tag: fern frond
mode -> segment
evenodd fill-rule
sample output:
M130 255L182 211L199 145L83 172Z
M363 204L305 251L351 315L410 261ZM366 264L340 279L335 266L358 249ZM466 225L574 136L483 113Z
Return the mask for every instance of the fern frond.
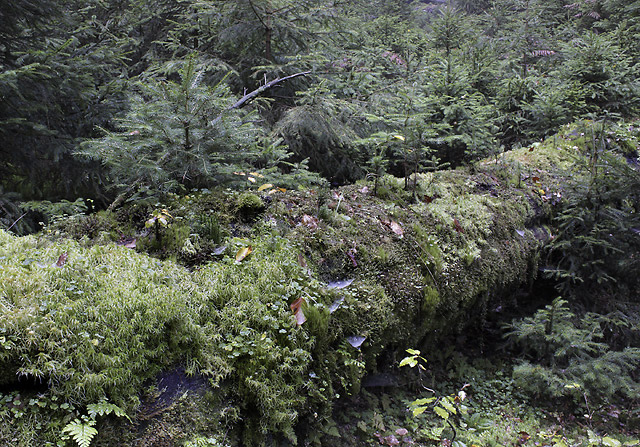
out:
M125 411L118 406L114 404L109 402L105 399L101 399L97 404L91 404L87 405L87 409L90 417L94 418L99 415L100 416L107 415L112 413L119 417L125 417L130 420Z
M63 433L68 433L77 444L80 447L89 447L92 440L97 434L99 432L94 427L96 421L92 419L89 419L83 422L79 419L75 419L66 425L63 429Z

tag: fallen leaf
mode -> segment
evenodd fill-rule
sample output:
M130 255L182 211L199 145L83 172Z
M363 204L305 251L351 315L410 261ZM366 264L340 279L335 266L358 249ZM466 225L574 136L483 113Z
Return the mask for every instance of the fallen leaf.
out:
M523 230L516 230L516 233L522 237L525 237L525 231Z
M252 253L252 246L242 247L237 253L236 256L236 263L240 263L242 261L249 255Z
M269 183L268 183L260 186L257 191L260 192L270 188L273 188L273 185Z
M534 176L530 179L534 182L539 182L540 180L540 178L536 176Z
M430 203L432 202L434 198L433 196L425 195L424 198L425 203L429 204Z
M531 437L528 433L524 431L521 431L517 433L520 437L520 441L523 442L524 442L530 439Z
M55 265L55 266L60 268L64 266L68 258L68 254L65 252L64 251L59 257Z
M356 253L355 247L351 249L349 249L346 254L350 259L351 260L354 267L357 267L358 265L355 257Z
M297 259L298 257L298 263L301 267L306 268L307 268L307 264L305 259L302 253L298 253Z
M327 288L330 289L341 289L347 287L353 283L354 279L346 279L348 280L333 281L328 283Z
M135 135L139 135L140 133L140 131L139 130L135 130L133 131L132 131L128 134L131 136Z
M212 254L217 256L223 254L226 250L227 246L225 245L214 248L212 251Z
M362 336L351 336L347 337L347 340L350 345L355 348L359 348L363 343L366 339L366 337Z
M249 177L251 176L247 177L248 181L252 183L255 183L256 181L257 180L253 177Z
M464 230L462 226L456 217L455 219L454 217L454 226L456 231L460 233L464 233Z
M395 446L400 444L400 443L397 438L393 435L388 435L390 436L383 437L381 441L381 442L384 441L384 444L391 446Z
M365 186L358 191L363 194L367 194L369 192L369 188L366 186Z
M291 304L290 307L296 319L296 322L298 326L302 325L306 320L306 317L303 312L302 307L305 302L304 298L300 297Z
M341 297L337 299L329 306L329 310L330 314L331 314L337 310L344 301L346 299L343 297Z
M128 237L128 238L123 235L120 240L115 243L119 245L123 246L127 248L136 248L136 239L134 238Z
M393 221L391 221L389 225L390 229L397 235L401 238L403 237L404 233L403 229L402 228L397 222Z
M305 214L302 218L302 223L310 229L315 231L318 227L319 222L317 218L316 217Z
M398 428L395 432L396 434L400 436L404 436L408 434L408 430L404 428Z

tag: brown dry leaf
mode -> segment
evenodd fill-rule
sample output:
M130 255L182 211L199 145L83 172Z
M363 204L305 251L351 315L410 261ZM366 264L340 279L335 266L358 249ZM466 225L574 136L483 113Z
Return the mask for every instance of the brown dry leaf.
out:
M387 436L382 438L381 441L382 442L385 444L389 446L396 446L400 444L400 443L397 438L393 435L389 435Z
M454 217L454 226L456 231L460 233L464 233L464 230L462 226L456 217L455 219Z
M64 266L68 258L68 254L67 252L63 252L59 257L55 265L55 266L60 268Z
M252 253L252 246L242 247L237 253L236 256L236 263L239 263L245 259L248 255Z
M319 222L317 218L316 217L305 214L302 218L302 223L310 229L315 231L318 227Z
M298 262L301 267L306 268L308 267L305 259L302 253L298 253L297 258L298 256Z
M403 237L404 233L403 229L402 228L397 222L393 221L392 220L389 224L390 229L397 235L401 238Z
M296 322L298 326L302 325L306 320L306 317L303 312L302 307L305 302L304 298L301 297L296 300L290 305L292 311L296 319Z

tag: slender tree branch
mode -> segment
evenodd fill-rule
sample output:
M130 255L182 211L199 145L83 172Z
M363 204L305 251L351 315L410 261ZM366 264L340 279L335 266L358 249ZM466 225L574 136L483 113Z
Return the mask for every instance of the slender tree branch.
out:
M301 72L291 75L280 78L275 79L267 83L253 91L245 95L239 100L235 103L227 108L218 116L212 121L212 125L213 124L217 123L222 117L224 113L230 110L237 109L242 107L253 99L261 94L265 91L275 86L280 83L293 78L307 75L311 73L311 71L307 71L305 72Z
M26 216L27 213L26 212L24 213L7 228L7 231L11 230L22 218Z

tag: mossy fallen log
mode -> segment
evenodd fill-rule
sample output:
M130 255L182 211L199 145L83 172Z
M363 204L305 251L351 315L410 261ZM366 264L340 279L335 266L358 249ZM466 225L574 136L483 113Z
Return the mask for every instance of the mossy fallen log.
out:
M330 191L262 192L264 207L251 225L234 225L238 236L226 238L224 249L215 250L215 260L189 269L171 260L162 261L122 246L38 235L19 238L0 231L0 385L12 403L23 384L46 384L45 398L65 405L19 409L40 424L33 441L14 411L1 411L0 440L21 439L24 445L55 445L63 421L85 414L84 407L105 397L134 415L151 383L161 372L180 367L209 381L208 417L212 422L196 433L179 424L174 427L182 440L234 426L247 444L263 441L273 434L295 441L300 420L321 426L330 420L332 404L338 397L358 392L364 374L378 370L381 353L432 342L467 325L470 313L480 316L491 303L537 276L540 246L551 234L543 225L559 196L557 173L569 162L571 150L550 143L532 149L526 148L469 170L441 171L420 176L415 191L405 191L401 179L383 178L376 198L365 183ZM202 193L167 204L172 217L189 208L191 215L214 205L220 213L233 213L236 196ZM208 247L191 227L185 214L163 241L176 249L176 256ZM133 445L143 445L148 432L123 425L118 436ZM236 208L240 221L251 217ZM222 223L235 219L220 215Z

